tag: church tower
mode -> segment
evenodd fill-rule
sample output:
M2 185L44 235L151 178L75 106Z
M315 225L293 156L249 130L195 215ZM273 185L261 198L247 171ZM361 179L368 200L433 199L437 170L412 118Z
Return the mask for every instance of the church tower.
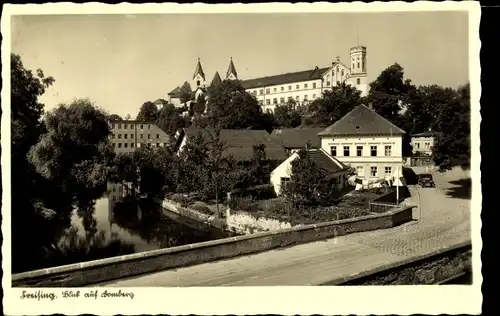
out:
M236 70L231 56L230 62L226 75L226 79L229 80L236 80L238 79Z
M193 76L193 78L192 89L195 91L200 88L204 87L206 82L205 74L204 74L199 57L198 60Z
M350 64L351 68L349 80L350 84L355 87L362 92L362 96L366 96L368 92L367 69L367 62L366 58L367 54L366 46L356 46L350 49Z

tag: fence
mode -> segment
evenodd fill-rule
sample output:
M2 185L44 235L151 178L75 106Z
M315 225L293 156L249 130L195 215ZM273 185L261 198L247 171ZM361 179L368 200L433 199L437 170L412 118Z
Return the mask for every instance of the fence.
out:
M411 196L411 195L407 186L399 186L399 200L398 195L397 189L392 190L389 192L369 202L369 208L371 212L380 213L386 212L395 207L400 203L407 198Z

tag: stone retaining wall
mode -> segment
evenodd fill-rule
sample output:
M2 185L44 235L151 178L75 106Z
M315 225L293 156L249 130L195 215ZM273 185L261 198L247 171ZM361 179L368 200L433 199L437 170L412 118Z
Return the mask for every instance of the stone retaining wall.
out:
M16 274L12 276L13 286L36 287L68 287L85 286L116 279L192 265L254 253L266 251L271 249L322 240L352 233L393 227L412 220L412 205L385 213L297 227L270 232L265 232L216 240L116 257Z

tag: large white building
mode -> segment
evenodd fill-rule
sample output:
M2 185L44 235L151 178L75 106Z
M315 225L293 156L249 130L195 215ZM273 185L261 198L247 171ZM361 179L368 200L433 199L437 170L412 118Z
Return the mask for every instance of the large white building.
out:
M402 139L405 132L371 109L364 105L360 105L347 114L339 120L318 134L319 135L322 149L343 163L355 169L358 177L364 185L385 179L390 180L395 180L402 177L403 156L402 153Z
M350 49L350 62L347 64L342 63L339 56L329 67L315 68L301 71L269 76L241 81L244 88L257 99L263 110L273 112L277 105L285 103L289 100L294 100L299 104L307 103L317 98L321 97L323 92L338 86L343 83L353 86L360 90L363 97L368 94L367 68L367 54L366 47L362 46L357 46ZM199 58L191 81L191 86L195 92L195 98L205 93L208 84ZM231 59L224 79L235 80L239 79L232 58ZM179 99L179 86L169 93L169 102L178 104ZM209 84L214 84L222 80L217 71Z

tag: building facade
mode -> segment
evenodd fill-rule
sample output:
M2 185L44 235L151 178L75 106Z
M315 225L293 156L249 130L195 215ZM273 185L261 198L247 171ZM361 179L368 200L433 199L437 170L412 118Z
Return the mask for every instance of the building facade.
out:
M405 132L375 112L364 105L360 105L319 134L321 141L321 148L332 156L355 170L358 178L365 185L382 180L392 180L402 178L402 169L403 163L402 146L403 136Z
M294 100L300 105L307 104L317 98L321 97L323 92L345 83L354 87L361 91L361 96L366 96L368 92L367 69L367 51L365 46L357 46L350 49L350 62L346 64L342 63L339 56L330 66L321 68L317 67L307 70L252 79L242 80L242 84L246 91L255 97L265 112L274 112L275 106L285 103L290 100ZM191 84L195 93L195 99L206 92L207 84L206 76L201 65L200 59L198 59L192 79ZM239 80L236 68L231 57L225 78L227 80ZM169 93L169 102L180 102L178 95L179 89L178 87ZM211 82L215 82L221 79L217 72Z
M412 149L414 154L422 154L431 156L432 154L432 149L434 145L435 141L435 133L431 132L425 132L423 133L415 134L411 136L411 141Z
M156 125L150 122L127 120L114 120L109 122L111 132L110 141L116 153L132 152L138 148L146 146L159 147L168 146L170 143L170 136L164 131Z

